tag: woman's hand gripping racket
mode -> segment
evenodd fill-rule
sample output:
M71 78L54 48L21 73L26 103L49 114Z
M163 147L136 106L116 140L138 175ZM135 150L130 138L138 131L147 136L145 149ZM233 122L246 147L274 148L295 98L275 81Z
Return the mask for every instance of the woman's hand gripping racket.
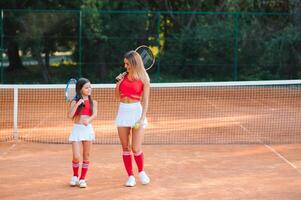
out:
M134 50L141 56L146 71L152 68L155 62L155 58L153 53L150 48L145 45L142 45L138 47ZM118 81L122 79L127 73L128 72L123 72L116 77L116 81Z
M70 102L74 100L77 101L79 100L79 98L76 92L76 86L77 80L73 78L71 78L67 83L65 90L65 96L67 101ZM84 106L84 103L81 103L80 106Z

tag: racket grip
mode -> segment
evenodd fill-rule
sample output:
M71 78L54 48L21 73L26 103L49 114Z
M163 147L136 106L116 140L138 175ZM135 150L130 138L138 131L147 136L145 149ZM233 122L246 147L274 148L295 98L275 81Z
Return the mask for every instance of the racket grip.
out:
M128 72L124 72L120 74L114 79L117 81L117 82L124 78L124 77L127 73Z
M80 104L79 107L85 107L85 103L84 102ZM82 99L82 98L81 97L81 99Z

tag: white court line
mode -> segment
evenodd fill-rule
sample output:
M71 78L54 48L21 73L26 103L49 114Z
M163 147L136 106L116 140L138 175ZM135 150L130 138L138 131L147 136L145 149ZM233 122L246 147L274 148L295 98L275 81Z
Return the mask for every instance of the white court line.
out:
M297 166L296 166L291 162L288 160L282 155L269 145L268 145L264 143L260 140L258 138L259 143L263 144L263 145L271 151L277 156L293 168L301 175L301 171L299 170ZM275 109L271 106L270 106L267 104L261 101L255 101L254 99L250 99L254 102L260 102L262 106L267 106L267 108L271 111L275 111ZM240 127L247 132L250 133L247 128L240 124Z
M258 142L262 144L271 151L278 157L294 169L301 175L301 172L299 168L287 159L273 148L271 146L264 143L260 140L258 138ZM240 124L240 127L245 131L249 133L250 133L247 128Z
M243 125L239 124L239 125L242 129L250 134L250 133ZM261 141L258 142L263 143Z
M285 158L285 157L278 152L273 148L270 146L266 144L263 144L269 149L276 155L284 161L293 168L301 175L301 171L299 170L297 166L296 166Z
M47 120L51 117L55 116L54 115L53 113L49 115L39 122L36 126L32 128L32 130L36 129ZM16 144L15 142L13 145L12 143L12 147L11 145L8 150L3 152L3 153L0 154L1 157L0 158L3 156L7 155L11 150L15 148ZM21 136L25 138L29 135L31 134L29 133L27 133L23 136Z
M273 148L270 146L264 143L258 138L257 139L259 144L262 144L271 151L277 156L290 166L294 169L301 175L301 173L300 169L287 159ZM272 111L276 110L272 107L262 102L261 103L260 101L261 105L267 106L268 109ZM252 133L246 128L246 127L241 124L238 125L245 131L250 134ZM209 104L217 110L218 110L218 106L217 106L207 99L206 99ZM253 99L251 99L251 100L257 102Z
M11 145L8 150L3 152L1 155L2 156L3 156L7 155L9 151L11 151L14 147L15 149L16 143L15 143Z

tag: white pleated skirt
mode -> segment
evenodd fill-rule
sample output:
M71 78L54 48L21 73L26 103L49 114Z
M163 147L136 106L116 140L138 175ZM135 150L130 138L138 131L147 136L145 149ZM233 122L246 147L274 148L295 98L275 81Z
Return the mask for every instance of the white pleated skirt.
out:
M142 106L140 102L132 103L122 103L122 101L119 105L117 116L115 121L115 125L118 127L134 127L135 123L137 123L141 117L142 113ZM142 127L145 128L146 128L147 124L147 119L145 119L143 124Z
M70 135L69 137L69 141L90 141L95 140L95 134L92 125L90 124L86 126L82 124L74 124Z

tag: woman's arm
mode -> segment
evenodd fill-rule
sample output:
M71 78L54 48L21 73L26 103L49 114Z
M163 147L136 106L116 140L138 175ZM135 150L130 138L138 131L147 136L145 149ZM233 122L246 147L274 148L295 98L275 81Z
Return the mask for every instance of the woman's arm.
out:
M143 96L143 102L142 107L143 105L142 114L140 120L141 123L143 123L146 117L146 116L148 109L149 100L150 88L150 83L146 83L148 84L144 84L144 88L143 91L144 89Z

